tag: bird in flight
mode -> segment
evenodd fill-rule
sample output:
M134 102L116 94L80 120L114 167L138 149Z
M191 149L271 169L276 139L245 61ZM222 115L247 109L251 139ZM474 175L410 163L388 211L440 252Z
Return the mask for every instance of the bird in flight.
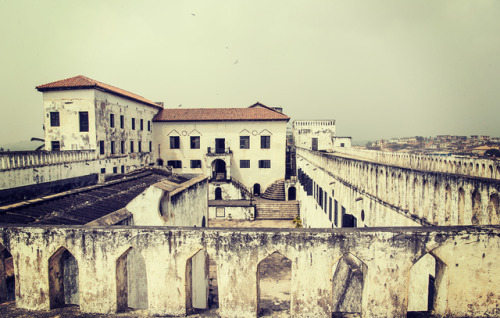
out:
M238 59L233 63L236 64L238 63Z
M192 16L196 16L193 12L192 15Z
M181 104L177 107L181 107L183 105Z

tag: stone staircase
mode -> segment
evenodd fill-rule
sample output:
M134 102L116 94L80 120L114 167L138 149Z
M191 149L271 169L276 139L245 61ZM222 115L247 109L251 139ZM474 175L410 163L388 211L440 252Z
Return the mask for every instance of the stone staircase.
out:
M285 187L284 185L285 181L284 179L280 179L271 184L261 196L266 199L284 201L285 199Z
M256 219L288 219L293 220L299 213L299 203L296 201L264 201L260 202L256 202Z

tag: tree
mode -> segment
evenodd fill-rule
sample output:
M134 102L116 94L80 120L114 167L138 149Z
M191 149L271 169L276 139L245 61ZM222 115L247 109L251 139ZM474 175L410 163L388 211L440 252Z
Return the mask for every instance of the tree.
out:
M494 157L500 157L500 150L496 149L491 149L487 150L484 154L485 156Z

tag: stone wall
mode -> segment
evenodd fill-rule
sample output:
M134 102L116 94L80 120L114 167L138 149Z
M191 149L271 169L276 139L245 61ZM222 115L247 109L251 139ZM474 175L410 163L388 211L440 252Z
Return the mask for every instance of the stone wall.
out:
M358 226L394 226L421 225L459 225L500 224L499 198L500 180L480 178L456 174L437 172L399 167L365 160L355 159L297 148L297 160L298 176L302 181L302 186L298 196L301 201L301 215L307 220L308 215L307 210L316 209L323 201L322 209L324 213L322 218L314 217L315 222L309 224L318 227L330 226L335 223L329 219L330 201L334 204L336 200L345 208L348 214L354 215L359 222ZM314 183L311 195L304 194L306 188L303 174ZM318 200L317 192L321 192L325 196L323 200ZM328 207L323 206L326 200ZM321 189L315 188L317 184Z
M358 158L377 162L382 164L398 166L413 169L449 173L485 178L500 179L500 160L492 159L483 159L460 156L446 156L416 155L379 151L348 148L336 148L335 153L344 154Z
M500 316L500 269L497 265L500 261L500 226L472 226L427 228L423 227L352 229L238 229L209 228L121 227L41 227L4 227L0 229L0 242L13 255L16 281L16 303L18 307L34 310L48 310L57 294L53 277L49 279L49 265L64 249L76 259L80 311L106 314L116 312L124 296L117 292L124 282L123 257L132 250L138 251L144 260L143 270L147 279L147 307L150 314L182 316L189 312L192 301L187 299L196 285L188 282L196 276L189 267L195 254L203 250L217 265L219 299L219 313L221 317L256 317L258 304L258 280L257 269L260 262L272 253L277 252L291 260L290 314L295 317L331 317L333 312L341 310L361 310L361 317L405 317L413 291L408 288L413 265L429 254L435 261L434 299L431 305L435 316L460 317ZM350 275L356 283L349 285L345 275ZM346 291L344 298L339 292L339 288ZM430 278L426 275L419 279L426 281Z

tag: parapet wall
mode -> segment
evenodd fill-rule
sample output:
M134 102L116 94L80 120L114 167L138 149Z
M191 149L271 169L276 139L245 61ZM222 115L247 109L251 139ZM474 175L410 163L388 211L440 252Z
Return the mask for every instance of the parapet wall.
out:
M335 153L343 154L388 165L392 165L412 169L458 174L483 178L500 179L500 161L492 159L482 159L459 156L442 156L422 155L404 154L380 151L369 150L349 148L335 148Z
M500 224L499 196L500 188L500 181L493 179L473 177L465 175L422 170L397 166L355 158L340 156L336 153L326 153L297 148L297 167L302 171L306 171L318 183L317 179L323 178L323 190L329 186L335 188L339 183L355 192L349 195L352 201L356 199L356 207L351 203L349 213L361 218L361 213L369 215L374 213L377 205L390 209L410 219L417 220L422 224L447 225L477 225ZM380 220L375 226L383 224L400 225L410 225L392 223L390 216ZM375 204L365 204L368 202L375 202Z
M417 227L411 228L321 229L310 230L298 229L212 229L153 227L6 227L0 228L0 242L13 255L16 283L16 303L18 307L34 310L49 310L55 296L49 276L49 262L66 249L74 256L78 269L80 311L105 314L116 312L121 295L117 292L121 277L120 265L124 255L133 250L140 253L144 259L144 268L147 278L147 307L151 315L185 315L188 310L189 281L187 267L193 255L200 251L206 252L217 264L219 299L219 313L221 317L256 317L258 308L258 264L275 251L291 259L291 317L332 317L334 290L336 286L334 265L344 256L363 266L360 305L362 317L406 317L410 291L409 284L412 266L425 256L431 255L436 263L434 314L440 317L500 316L500 252L500 226L475 227L471 226L432 228ZM429 275L420 278L426 282Z

